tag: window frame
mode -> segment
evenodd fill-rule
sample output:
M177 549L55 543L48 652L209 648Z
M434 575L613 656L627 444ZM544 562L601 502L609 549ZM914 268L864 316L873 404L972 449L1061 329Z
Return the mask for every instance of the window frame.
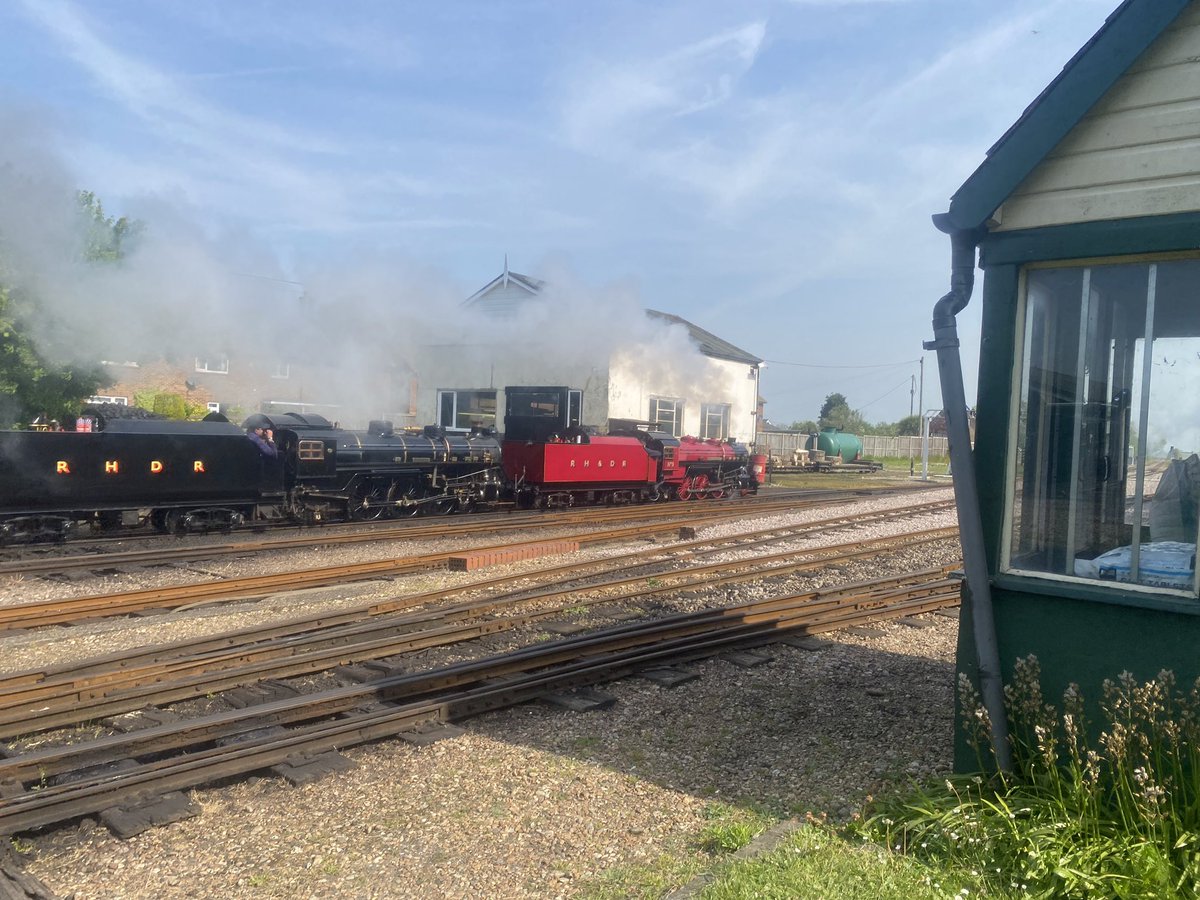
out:
M699 438L723 441L728 439L730 435L732 412L732 403L702 403L700 409L700 431ZM710 420L715 415L718 419L718 434L714 435L709 433Z
M217 374L228 375L230 370L230 361L228 355L224 354L210 354L203 356L196 356L194 359L196 372L211 374Z
M674 437L678 438L683 436L684 399L657 395L651 395L649 399L649 421L662 425L663 421L660 410L666 405L673 406L673 415L672 428L669 433Z
M1009 396L1003 475L1003 513L1000 524L996 584L1001 588L1073 597L1119 605L1200 613L1200 565L1193 570L1193 586L1185 588L1103 579L1098 577L1020 567L1013 562L1014 532L1018 526L1017 503L1032 503L1035 498L1018 498L1018 461L1028 447L1022 447L1021 413L1029 394L1025 368L1026 344L1031 339L1029 274L1041 270L1084 269L1083 292L1090 292L1090 271L1104 267L1144 265L1147 269L1146 322L1143 334L1133 333L1132 344L1142 343L1140 363L1135 364L1131 388L1137 384L1140 396L1136 401L1137 418L1126 430L1137 435L1134 451L1134 493L1125 495L1133 502L1133 522L1139 522L1148 499L1145 484L1151 394L1154 384L1151 374L1154 340L1177 336L1154 333L1156 266L1177 262L1200 262L1197 252L1168 252L1029 261L1018 267ZM1081 465L1078 422L1073 422L1069 504L1077 501L1077 483ZM1089 300L1080 307L1076 323L1062 323L1079 329L1076 378L1087 364L1085 331ZM1136 547L1153 542L1139 531L1129 545ZM1073 527L1067 526L1067 553L1072 553ZM1076 384L1074 397L1078 399L1080 388ZM1200 533L1194 545L1200 549ZM1129 444L1129 432L1122 439Z
M495 389L437 389L436 394L436 417L438 425L446 432L468 434L474 427L497 428L497 408L499 392ZM457 424L461 415L482 415L477 412L460 410L460 395L474 395L483 396L490 395L492 403L491 422L478 426L465 426ZM451 424L445 424L444 419L445 405L447 400L451 402L450 411Z

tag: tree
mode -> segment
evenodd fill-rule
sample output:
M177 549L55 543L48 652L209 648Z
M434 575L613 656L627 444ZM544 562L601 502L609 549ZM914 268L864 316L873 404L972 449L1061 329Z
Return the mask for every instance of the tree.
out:
M901 418L897 424L897 434L903 436L919 436L921 432L921 417L918 415L912 415Z
M816 422L812 420L805 420L792 423L789 427L791 431L803 433L813 433L819 430Z
M850 408L844 395L837 393L829 394L821 408L818 424L820 428L835 428L844 432L861 434L866 430L867 424L864 418L857 412Z
M819 421L827 420L835 409L843 407L848 408L848 402L845 396L840 393L830 393L826 398L820 409L818 417Z
M107 376L98 365L61 364L48 359L39 349L33 334L32 322L39 309L38 298L14 285L8 261L0 256L0 425L6 426L29 421L40 415L61 420L70 419L78 412L80 401L96 392ZM85 239L79 254L85 262L109 265L123 257L126 242L140 231L141 226L126 219L107 218L100 203L92 192L78 192L79 213Z

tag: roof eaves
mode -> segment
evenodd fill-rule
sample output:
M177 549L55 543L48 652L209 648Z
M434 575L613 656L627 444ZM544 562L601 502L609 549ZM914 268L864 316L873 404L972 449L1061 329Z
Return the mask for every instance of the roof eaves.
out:
M1124 0L1095 34L989 150L984 161L952 197L945 224L951 230L969 230L981 227L1002 203L1185 8L1191 0Z
M676 315L646 308L647 315L665 320L673 324L679 324L688 329L690 337L698 344L703 353L711 357L760 366L762 360L690 322Z
M497 276L480 289L463 301L460 306L470 305L480 299L497 286L504 282L506 275L508 281L516 283L533 294L540 293L545 283L540 280L514 272L508 271Z

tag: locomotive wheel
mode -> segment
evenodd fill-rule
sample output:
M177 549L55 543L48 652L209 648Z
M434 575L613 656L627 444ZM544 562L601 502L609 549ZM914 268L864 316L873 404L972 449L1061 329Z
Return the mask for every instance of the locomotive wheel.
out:
M706 493L709 483L707 475L701 474L692 478L688 485L688 495L685 499L702 499L708 494Z
M358 521L372 521L380 519L388 511L387 491L382 484L371 482L357 484L351 493L348 505L349 517Z
M457 498L451 496L449 497L441 497L432 501L425 505L426 510L428 515L444 516L453 513L458 506L458 502Z
M151 518L152 523L156 530L165 534L171 534L179 531L182 518L182 512L177 509L161 509L153 511Z
M388 505L392 515L398 518L408 518L415 517L422 512L422 505L416 501L422 496L419 489L411 484L403 488L398 484L394 484L389 492ZM405 504L398 504L398 500L406 499L412 502Z

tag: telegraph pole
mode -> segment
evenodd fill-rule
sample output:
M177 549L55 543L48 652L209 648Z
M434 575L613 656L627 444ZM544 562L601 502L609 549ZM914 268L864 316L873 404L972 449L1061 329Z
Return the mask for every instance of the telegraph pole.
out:
M919 358L920 386L920 398L917 407L918 410L923 410L924 357ZM910 439L910 478L915 474L915 466L911 443ZM913 414L913 396L912 383L910 379L910 418ZM923 441L928 442L924 437L924 426L922 430Z

